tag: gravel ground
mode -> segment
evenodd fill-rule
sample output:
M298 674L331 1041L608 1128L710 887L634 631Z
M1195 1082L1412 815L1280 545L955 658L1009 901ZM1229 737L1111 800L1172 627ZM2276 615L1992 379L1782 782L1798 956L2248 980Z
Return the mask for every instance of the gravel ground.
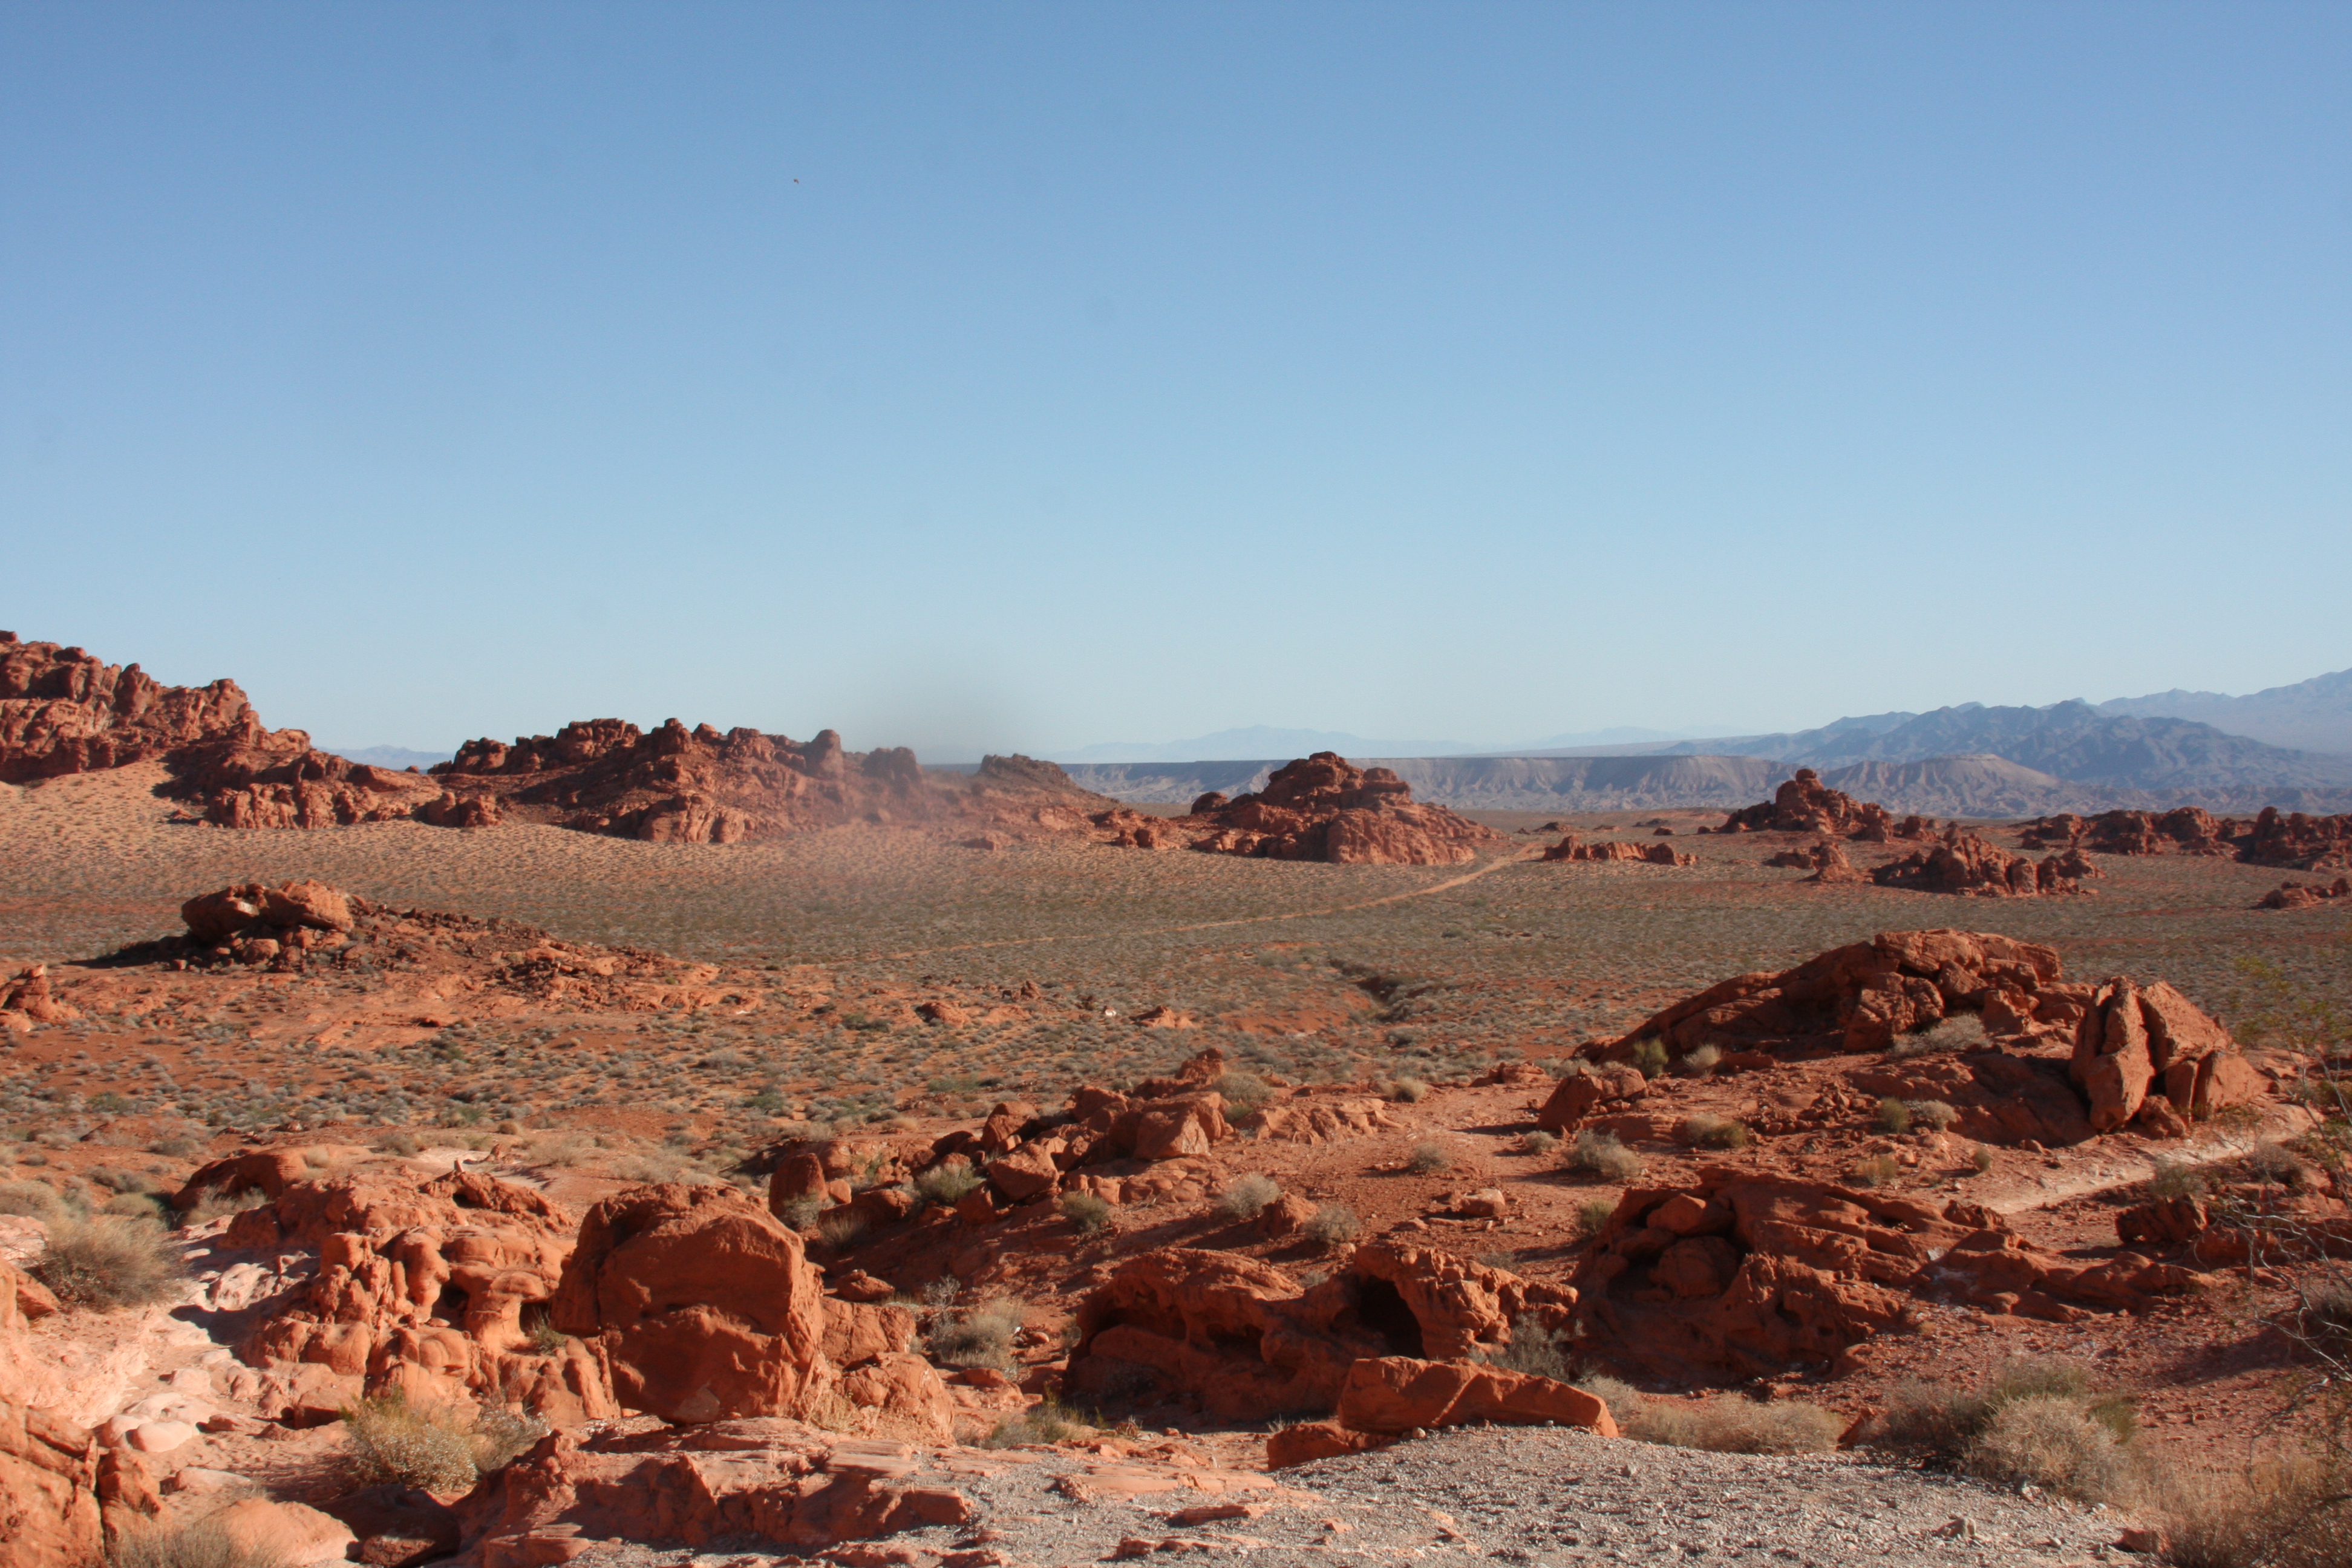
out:
M1027 1449L992 1475L953 1477L980 1516L964 1528L925 1530L850 1548L836 1560L853 1563L1072 1564L1230 1553L1261 1564L1476 1561L1532 1564L1713 1563L1822 1568L1865 1561L1896 1568L2129 1562L2114 1545L2126 1519L2113 1510L2009 1495L1958 1478L1838 1458L1718 1455L1591 1436L1580 1431L1515 1428L1458 1431L1277 1473L1282 1490L1210 1496L1190 1489L1119 1499L1088 1485L1089 1456ZM752 1568L800 1560L753 1550L687 1552L611 1543L576 1559L580 1568Z

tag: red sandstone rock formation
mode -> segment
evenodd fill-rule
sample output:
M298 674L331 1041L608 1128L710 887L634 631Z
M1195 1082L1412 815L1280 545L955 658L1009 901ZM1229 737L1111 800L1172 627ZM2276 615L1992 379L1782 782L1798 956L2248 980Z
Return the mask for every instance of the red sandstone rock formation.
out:
M135 665L118 667L104 664L80 648L20 641L16 633L0 631L0 782L17 783L110 768L162 757L191 745L226 741L257 742L268 734L235 682L223 679L203 688L163 687Z
M1696 865L1696 856L1676 852L1671 846L1663 844L1641 845L1619 841L1588 845L1572 833L1542 852L1542 861L1614 862L1633 862L1674 867Z
M1181 1395L1224 1420L1253 1421L1303 1408L1329 1408L1339 1400L1351 1366L1368 1356L1463 1363L1507 1344L1516 1324L1551 1330L1564 1327L1575 1302L1574 1293L1428 1248L1381 1242L1357 1248L1344 1270L1305 1292L1283 1272L1248 1258L1201 1249L1170 1248L1129 1258L1082 1303L1066 1384L1076 1398L1120 1402Z
M2245 863L2306 870L2352 870L2352 814L2315 817L2299 812L2282 814L2274 807L2265 807L2251 826L2240 849L2239 858Z
M1442 806L1412 802L1410 786L1387 768L1360 769L1330 752L1291 762L1273 774L1263 790L1204 808L1205 795L1184 824L1194 830L1208 829L1192 847L1207 851L1283 859L1395 865L1454 865L1475 861L1478 847L1500 837Z
M2352 897L2352 879L2339 877L2331 884L2300 884L2286 881L2256 902L2255 908L2266 910L2296 910L2320 907L2329 902Z
M1722 834L1764 831L1819 833L1830 837L1883 842L1894 837L1923 837L1933 823L1910 816L1898 824L1885 808L1874 802L1862 802L1821 784L1817 772L1802 767L1776 791L1774 799L1731 813L1724 824L1712 831Z
M2098 989L2079 1026L2069 1073L2089 1099L2091 1125L2099 1131L2112 1131L2140 1116L2164 1131L2186 1129L2181 1118L2205 1119L2218 1110L2252 1101L2268 1092L2266 1079L2242 1058L2227 1031L2167 982L2141 988L2121 977Z
M1976 836L1954 830L1933 847L1877 868L1870 877L1879 886L1917 891L1982 897L2023 897L2079 891L2080 878L2101 874L2074 849L2048 858L2039 864L1992 846Z
M2022 843L2029 848L2078 848L2098 853L2137 855L2172 854L2228 856L2235 851L2235 840L2246 825L2230 818L2217 818L2197 807L2183 807L2161 814L2135 810L2115 810L2085 818L2069 813L2039 818L2026 828Z
M103 1542L99 1489L100 1452L94 1435L47 1410L30 1408L13 1396L22 1390L0 1387L0 1562L30 1565L96 1563L103 1559ZM0 1259L0 1342L23 1335L26 1321L55 1314L58 1305L47 1290L4 1259Z
M2190 1270L2130 1256L2086 1268L2021 1241L1979 1206L1959 1202L1944 1205L1717 1167L1689 1188L1628 1191L1576 1272L1580 1320L1614 1352L1668 1376L1779 1375L1800 1367L1834 1365L1848 1348L1909 1321L1915 1298L1958 1300L1981 1309L2071 1322L2087 1315L2083 1306L2143 1308L2154 1296L2189 1294L2205 1282Z
M527 1319L544 1317L571 1241L570 1218L535 1192L470 1173L453 1173L415 1187L360 1179L290 1180L304 1165L298 1151L273 1151L210 1164L190 1179L184 1202L211 1191L260 1190L272 1201L234 1217L226 1240L237 1248L316 1249L319 1269L297 1301L260 1324L239 1352L251 1367L335 1383L347 1402L362 1394L399 1393L425 1405L476 1398L521 1405L560 1424L610 1417L619 1413L602 1366L587 1343L568 1340L552 1354L535 1349ZM334 1389L311 1386L302 1395L332 1408Z
M1869 875L1853 866L1841 845L1833 840L1825 838L1809 848L1786 850L1769 858L1764 864L1770 867L1810 870L1812 874L1802 879L1807 883L1829 885L1869 883Z
M1484 1365L1388 1356L1361 1358L1349 1368L1333 1420L1289 1427L1268 1437L1268 1465L1275 1468L1384 1446L1405 1432L1480 1422L1578 1426L1609 1437L1619 1434L1605 1403L1591 1394L1549 1378Z
M1609 1048L1613 1058L1629 1057L1636 1041L1656 1037L1677 1058L1709 1044L1728 1049L1780 1051L1833 1050L1858 1052L1885 1049L1899 1036L1930 1026L1952 1012L1983 1012L1990 1031L1996 1021L2035 1020L2046 1010L2070 1025L2082 1011L2086 988L2056 986L2061 966L2055 950L1996 934L1935 930L1881 933L1869 941L1834 949L1786 972L1752 973L1728 979L1654 1015Z

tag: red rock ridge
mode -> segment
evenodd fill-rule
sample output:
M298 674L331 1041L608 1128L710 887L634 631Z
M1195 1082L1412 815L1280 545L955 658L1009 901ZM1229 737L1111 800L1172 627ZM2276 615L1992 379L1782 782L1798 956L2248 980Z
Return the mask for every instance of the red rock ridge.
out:
M1710 831L1722 834L1766 831L1816 833L1831 837L1880 842L1895 838L1920 838L1934 826L1932 821L1913 815L1897 822L1885 807L1874 802L1863 802L1822 784L1815 769L1801 768L1779 787L1773 800L1732 812L1721 826Z

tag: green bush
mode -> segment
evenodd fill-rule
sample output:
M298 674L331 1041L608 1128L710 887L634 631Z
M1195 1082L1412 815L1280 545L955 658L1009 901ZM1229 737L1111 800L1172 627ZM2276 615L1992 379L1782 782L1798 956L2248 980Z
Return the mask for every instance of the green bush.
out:
M970 1163L960 1161L948 1161L919 1173L914 1179L914 1189L919 1196L931 1205L950 1207L983 1184L983 1178Z
M1275 1090L1261 1077L1246 1071L1230 1070L1221 1075L1213 1087L1223 1099L1229 1110L1237 1118L1246 1116L1260 1109L1271 1100Z
M1110 1223L1113 1205L1094 1193L1073 1192L1064 1195L1057 1204L1060 1214L1084 1234L1094 1235L1105 1230Z
M1878 1125L1887 1133L1899 1135L1909 1131L1913 1123L1913 1110L1910 1103L1899 1099L1889 1098L1879 1101L1876 1116Z
M1668 1060L1667 1051L1663 1042L1654 1037L1641 1040L1635 1047L1631 1058L1632 1064L1647 1078L1655 1077L1664 1072Z

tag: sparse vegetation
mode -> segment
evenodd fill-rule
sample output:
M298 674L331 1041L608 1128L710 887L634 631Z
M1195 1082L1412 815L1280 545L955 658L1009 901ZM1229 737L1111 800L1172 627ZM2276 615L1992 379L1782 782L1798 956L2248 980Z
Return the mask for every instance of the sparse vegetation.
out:
M1687 1055L1678 1064L1681 1071L1688 1076L1704 1078L1711 1074L1721 1061L1721 1051L1711 1044L1702 1046Z
M1745 1148L1750 1141L1750 1132L1747 1126L1737 1120L1706 1113L1698 1113L1685 1119L1681 1130L1683 1138L1696 1147L1728 1151Z
M1984 1385L1972 1390L1914 1381L1895 1385L1887 1408L1864 1436L1874 1445L1922 1457L2001 1485L2032 1484L2087 1502L2118 1497L2130 1469L2125 1451L2136 1434L2136 1415L2128 1398L2092 1393L2086 1371L2078 1365L2047 1360L2005 1363Z
M95 1310L149 1305L173 1298L184 1276L180 1258L163 1228L143 1219L106 1217L89 1220L52 1219L47 1247L29 1270L67 1306Z
M1995 1158L1990 1147L1979 1144L1973 1151L1969 1161L1973 1169L1979 1175L1990 1171L1995 1162Z
M914 1179L913 1187L918 1195L929 1204L950 1208L971 1193L983 1184L983 1178L971 1164L960 1159L950 1159L919 1173Z
M1614 1214L1617 1205L1611 1200L1595 1198L1586 1200L1579 1205L1576 1211L1577 1234L1582 1238L1598 1234Z
M866 1217L854 1211L845 1208L823 1214L816 1221L815 1227L820 1243L834 1251L842 1251L855 1247L866 1232L868 1226Z
M1109 1226L1113 1206L1107 1200L1092 1193L1074 1192L1063 1195L1058 1204L1058 1212L1082 1233L1088 1235L1098 1234Z
M1927 1028L1898 1038L1888 1051L1890 1058L1901 1058L1984 1049L1990 1044L1979 1014L1959 1013L1947 1016Z
M1430 1174L1447 1169L1452 1163L1451 1152L1443 1145L1433 1141L1424 1141L1414 1144L1406 1160L1406 1170L1417 1174Z
M1550 1154L1559 1144L1559 1136L1548 1131L1537 1130L1521 1135L1518 1145L1521 1152L1539 1157Z
M1093 1429L1076 1418L1075 1415L1049 1397L1038 1405L998 1423L978 1446L988 1448L1003 1448L1033 1444L1056 1444L1088 1435Z
M1361 1233L1361 1222L1352 1209L1344 1205L1333 1203L1321 1205L1303 1228L1307 1240L1328 1249L1350 1243Z
M1623 1436L1643 1442L1717 1452L1753 1454L1793 1454L1833 1451L1846 1424L1839 1415L1805 1402L1790 1400L1760 1402L1726 1394L1696 1403L1652 1399L1620 1380L1593 1376L1576 1384L1606 1402Z
M1481 1352L1480 1359L1503 1370L1527 1373L1565 1382L1570 1377L1570 1334L1563 1329L1550 1329L1532 1319L1522 1317L1512 1321L1509 1342L1496 1351Z
M128 1529L112 1542L107 1560L110 1568L290 1568L286 1556L273 1550L242 1545L209 1520L176 1526Z
M1865 1188L1883 1188L1895 1184L1901 1177L1904 1168L1899 1161L1892 1155L1881 1154L1864 1158L1857 1163L1850 1176L1854 1185Z
M1889 1098L1880 1100L1876 1112L1876 1123L1882 1130L1891 1134L1900 1135L1910 1131L1914 1120L1914 1111L1911 1103L1900 1099Z
M1664 1043L1654 1037L1638 1042L1633 1050L1632 1064L1646 1077L1655 1077L1664 1072L1669 1058Z
M1236 1118L1246 1116L1260 1109L1271 1100L1275 1091L1264 1079L1254 1073L1238 1070L1228 1070L1220 1076L1213 1087L1223 1099L1230 1112Z
M1579 1132L1566 1162L1571 1169L1584 1171L1613 1184L1628 1184L1639 1178L1643 1166L1639 1155L1624 1147L1615 1134L1587 1130Z
M1958 1120L1959 1112L1948 1103L1941 1100L1926 1100L1907 1101L1913 1125L1938 1132L1948 1130Z
M397 1484L446 1492L469 1489L480 1475L500 1468L545 1435L548 1428L535 1418L478 1405L417 1405L396 1394L364 1399L343 1412L351 1474L357 1485Z
M1385 1092L1389 1098L1399 1102L1418 1103L1427 1097L1431 1086L1425 1081L1415 1078L1402 1077L1391 1080L1386 1087Z
M945 1310L935 1312L925 1338L932 1359L955 1367L986 1367L1002 1372L1014 1371L1013 1344L1025 1316L1025 1304L1016 1297L998 1295L960 1310Z
M1263 1174L1252 1173L1237 1178L1218 1198L1217 1206L1229 1218L1244 1221L1254 1219L1269 1205L1281 1195L1281 1188L1273 1179Z

